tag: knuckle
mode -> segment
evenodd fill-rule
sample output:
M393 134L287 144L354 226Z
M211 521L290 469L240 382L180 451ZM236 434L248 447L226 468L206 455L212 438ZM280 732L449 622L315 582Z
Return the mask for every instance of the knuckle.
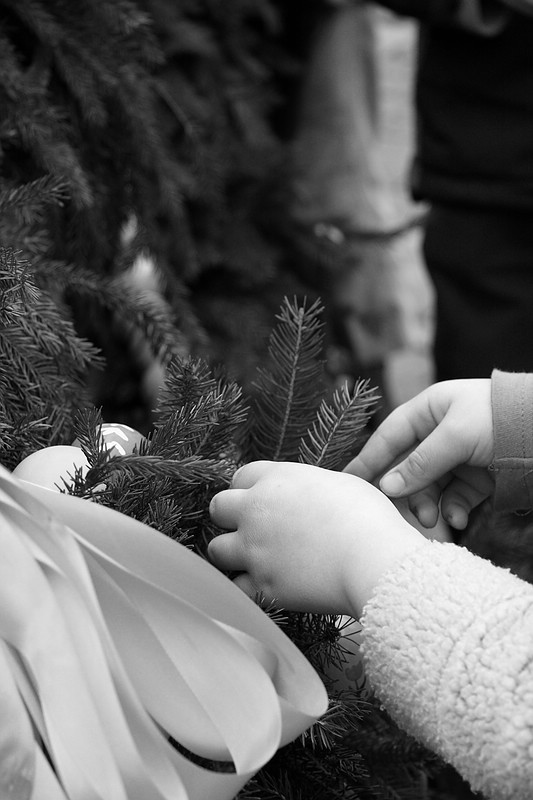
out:
M428 456L422 451L415 449L407 458L405 464L406 471L414 477L423 477L428 473L430 466L430 462Z

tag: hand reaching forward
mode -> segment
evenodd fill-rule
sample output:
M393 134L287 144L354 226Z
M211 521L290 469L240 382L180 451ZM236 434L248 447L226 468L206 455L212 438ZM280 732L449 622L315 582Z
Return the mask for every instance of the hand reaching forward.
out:
M213 521L228 532L217 536L209 545L209 558L221 569L240 572L235 581L250 597L260 590L267 600L274 600L279 606L290 610L359 616L382 573L413 548L425 545L424 537L406 522L390 501L372 485L351 475L296 463L263 461L248 464L236 472L230 489L220 492L213 498L210 508Z
M494 485L487 468L494 458L494 441L491 402L491 379L466 379L436 383L393 411L375 431L356 458L349 463L344 471L371 481L382 476L379 485L383 492L393 498L409 497L409 507L424 527L432 527L437 521L440 507L444 520L459 530L466 526L469 512L493 492Z

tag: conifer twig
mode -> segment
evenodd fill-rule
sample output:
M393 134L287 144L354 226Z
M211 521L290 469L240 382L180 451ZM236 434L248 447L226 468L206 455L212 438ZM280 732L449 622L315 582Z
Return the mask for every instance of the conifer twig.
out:
M319 402L324 383L324 363L322 359L323 326L320 317L323 308L319 300L308 306L299 306L296 299L291 303L286 297L269 342L269 369L257 369L256 393L250 445L253 458L265 458L273 460L297 460L300 439L306 431Z
M370 387L368 380L356 380L351 393L346 382L334 392L330 403L323 399L317 412L316 418L300 446L299 458L301 462L329 469L340 469L359 446L359 436L369 419L379 398L374 387Z

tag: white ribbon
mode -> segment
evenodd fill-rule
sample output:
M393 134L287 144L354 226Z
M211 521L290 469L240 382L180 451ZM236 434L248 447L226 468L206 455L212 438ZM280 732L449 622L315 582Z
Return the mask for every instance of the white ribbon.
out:
M257 606L205 560L155 530L106 507L18 480L0 467L0 777L0 795L10 800L189 800L230 800L279 748L295 738L325 712L328 698L321 680L297 648ZM233 763L235 771L228 773L202 768L170 745L169 736L198 757Z

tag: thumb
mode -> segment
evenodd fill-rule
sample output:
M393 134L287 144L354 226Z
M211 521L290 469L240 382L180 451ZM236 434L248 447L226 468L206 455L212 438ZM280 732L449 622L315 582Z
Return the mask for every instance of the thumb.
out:
M388 496L396 498L404 497L427 488L462 463L464 456L461 447L457 446L447 433L438 427L402 460L386 473L382 477L379 482L380 489Z

